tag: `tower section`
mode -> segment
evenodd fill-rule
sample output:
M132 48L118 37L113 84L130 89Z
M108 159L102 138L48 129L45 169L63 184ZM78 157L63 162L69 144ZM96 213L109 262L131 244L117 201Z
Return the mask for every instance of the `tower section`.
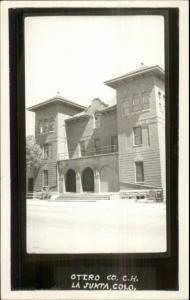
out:
M43 158L40 167L34 173L34 190L37 191L41 189L42 187L47 186L52 190L57 190L57 161L61 154L68 158L68 153L67 134L65 124L65 119L83 111L86 108L60 96L56 96L41 103L28 108L28 111L35 112L35 135L36 143L40 145L43 153Z
M158 66L142 67L123 76L104 82L109 86L117 90L117 111L119 154L119 175L120 189L155 188L162 188L165 194L165 121L164 88L164 71Z

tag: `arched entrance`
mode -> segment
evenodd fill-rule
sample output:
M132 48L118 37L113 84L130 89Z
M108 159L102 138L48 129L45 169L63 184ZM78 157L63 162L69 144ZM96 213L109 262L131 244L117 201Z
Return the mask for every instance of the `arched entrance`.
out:
M114 191L114 187L113 172L111 168L107 166L104 166L101 170L100 174L100 178L101 192L112 192Z
M83 191L86 192L94 192L94 174L92 169L88 167L86 168L85 168L82 174L82 183Z
M73 169L69 169L66 174L66 192L76 192L76 174L74 170Z

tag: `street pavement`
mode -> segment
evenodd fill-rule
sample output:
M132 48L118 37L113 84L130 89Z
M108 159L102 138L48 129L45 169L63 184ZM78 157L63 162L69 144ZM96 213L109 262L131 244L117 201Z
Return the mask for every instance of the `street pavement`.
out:
M74 202L68 202L40 200L31 200L27 199L27 252L30 253L135 253L166 252L166 205L163 203L152 203L136 202L132 200L119 199L115 200L100 200L96 202L82 202L78 201Z

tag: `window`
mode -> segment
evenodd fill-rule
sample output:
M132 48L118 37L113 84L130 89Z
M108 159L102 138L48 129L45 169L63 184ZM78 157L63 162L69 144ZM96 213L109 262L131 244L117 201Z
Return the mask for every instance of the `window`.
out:
M137 183L140 183L144 182L144 166L142 161L138 161L140 162L135 162L136 180Z
M80 141L80 152L81 156L85 156L86 148L86 141L82 140L84 141Z
M150 105L149 100L150 96L148 92L144 92L142 95L142 107L145 111L145 109L149 109L150 107Z
M123 100L122 107L122 115L123 117L128 115L129 113L129 103L125 100L124 102Z
M163 111L163 101L162 96L160 90L158 93L159 106L159 110L162 111Z
M53 132L54 130L54 118L50 118L49 125L49 132Z
M165 109L165 94L163 94L162 97L162 111L166 110Z
M118 137L116 136L111 136L111 152L117 152L118 150Z
M138 127L133 128L134 138L134 145L142 145L142 129L140 126Z
M39 120L38 127L38 133L41 134L43 133L43 125L42 120Z
M101 152L101 142L99 138L98 138L94 140L95 152L96 154Z
M43 182L44 186L48 186L48 170L44 170L43 173Z
M44 159L48 159L52 158L53 154L52 148L52 144L47 144L49 143L45 144L44 143L43 151L43 155Z
M134 95L132 101L132 111L135 112L140 110L140 100L139 95Z
M43 129L44 133L47 132L48 132L48 120L46 119L44 119Z
M43 153L44 155L43 154L44 158L44 159L48 159L49 157L49 144L44 144L44 148L43 151L44 149Z
M52 144L50 142L49 147L49 158L52 159L53 155L53 153Z
M149 126L145 126L143 129L143 144L146 145L150 145L150 139L149 130Z

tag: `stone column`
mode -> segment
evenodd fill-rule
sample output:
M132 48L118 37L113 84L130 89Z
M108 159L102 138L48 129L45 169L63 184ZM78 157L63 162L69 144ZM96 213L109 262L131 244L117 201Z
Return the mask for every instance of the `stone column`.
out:
M95 170L94 175L94 181L95 189L95 193L100 193L100 175L98 170Z
M62 193L64 194L66 192L65 181L65 177L63 173L62 176Z
M62 193L63 188L62 179L62 175L59 175L58 184L58 189L59 193Z
M61 177L60 172L59 166L57 163L57 171L56 169L57 175L57 192L60 192L60 175Z
M59 177L58 182L58 189L59 193L63 194L64 192L65 194L65 179L63 174L62 173Z
M80 172L77 172L76 175L76 192L78 193L82 193L82 189L81 176Z

